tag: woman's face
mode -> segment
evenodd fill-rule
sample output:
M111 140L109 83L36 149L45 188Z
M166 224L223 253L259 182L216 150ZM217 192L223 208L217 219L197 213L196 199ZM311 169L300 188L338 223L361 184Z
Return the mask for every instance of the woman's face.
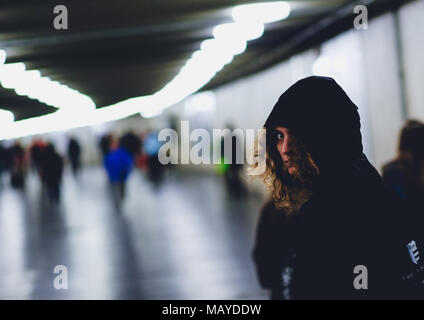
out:
M284 127L277 127L275 128L277 136L276 138L277 140L277 148L280 155L283 161L285 167L288 173L288 174L292 175L295 171L296 169L293 164L293 159L291 159L291 138L289 129Z

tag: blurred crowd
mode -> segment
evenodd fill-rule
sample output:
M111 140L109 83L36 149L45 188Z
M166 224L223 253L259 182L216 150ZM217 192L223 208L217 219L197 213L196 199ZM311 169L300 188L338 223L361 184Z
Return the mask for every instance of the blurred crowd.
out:
M82 163L81 157L83 150L81 143L74 137L68 137L66 149L63 155L58 151L54 143L38 138L32 140L30 144L26 146L20 141L16 141L9 145L0 142L0 185L9 184L14 188L19 189L25 188L27 177L31 171L35 173L41 183L42 194L53 204L60 203L62 181L65 165L68 165L75 178L78 178ZM134 168L146 171L148 178L156 184L161 181L163 174L163 167L158 160L158 153L161 145L157 138L157 132L153 131L138 135L128 132L120 136L108 133L99 138L99 151L104 169L108 179L113 200L116 206L120 207L121 203L125 196L126 182Z
M81 168L82 145L75 137L68 137L67 147L64 155L60 154L53 143L39 138L35 139L25 148L18 140L7 147L0 142L0 184L10 183L13 188L24 188L29 170L35 171L40 181L43 192L52 203L60 203L61 185L65 164L68 164L74 176L77 177ZM174 167L170 165L164 166L159 162L158 157L159 150L162 144L158 139L158 132L153 130L139 135L129 132L119 136L111 133L107 133L100 137L98 144L103 166L109 182L111 197L118 209L125 197L127 181L135 167L145 172L147 177L154 185L158 185L163 179L165 170ZM424 210L424 124L418 121L411 120L406 123L399 136L399 144L397 156L382 168L382 177L395 196L404 200L407 205L422 211ZM231 155L226 155L223 147L224 137L221 144L222 163L217 166L216 172L223 177L223 181L229 194L233 196L240 196L245 194L245 188L242 177L243 173L243 166L234 162L230 164L224 160L227 156L235 160L238 147L234 135L231 139Z
M29 170L35 170L41 182L42 188L47 194L49 199L54 202L58 203L60 199L60 187L64 165L63 157L57 152L55 146L51 143L36 138L27 149L19 142L15 142L8 148L0 144L0 180L3 185L3 176L8 174L9 180L12 187L17 188L24 188Z

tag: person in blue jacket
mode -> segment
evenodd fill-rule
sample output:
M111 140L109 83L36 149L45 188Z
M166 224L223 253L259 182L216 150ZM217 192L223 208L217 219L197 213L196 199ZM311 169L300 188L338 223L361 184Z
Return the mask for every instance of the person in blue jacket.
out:
M126 182L131 172L134 165L133 155L137 152L136 145L133 134L126 134L120 139L118 148L108 153L104 159L104 164L111 186L114 203L119 208L125 196Z

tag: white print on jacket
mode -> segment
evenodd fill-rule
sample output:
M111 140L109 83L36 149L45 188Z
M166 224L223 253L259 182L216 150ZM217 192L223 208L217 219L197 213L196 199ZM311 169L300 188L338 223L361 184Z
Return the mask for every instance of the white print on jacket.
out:
M419 256L419 252L417 248L416 243L413 239L411 242L407 244L407 246L411 259L414 264L418 264Z

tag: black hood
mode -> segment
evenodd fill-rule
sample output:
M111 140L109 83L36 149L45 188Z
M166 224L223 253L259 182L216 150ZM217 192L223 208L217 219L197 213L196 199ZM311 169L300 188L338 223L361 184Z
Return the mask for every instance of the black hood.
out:
M362 139L360 131L360 118L356 106L333 78L313 76L298 81L282 94L275 105L264 125L265 129L273 129L279 126L288 128L300 139L305 143L313 158L319 165L344 162L360 158L363 154Z

